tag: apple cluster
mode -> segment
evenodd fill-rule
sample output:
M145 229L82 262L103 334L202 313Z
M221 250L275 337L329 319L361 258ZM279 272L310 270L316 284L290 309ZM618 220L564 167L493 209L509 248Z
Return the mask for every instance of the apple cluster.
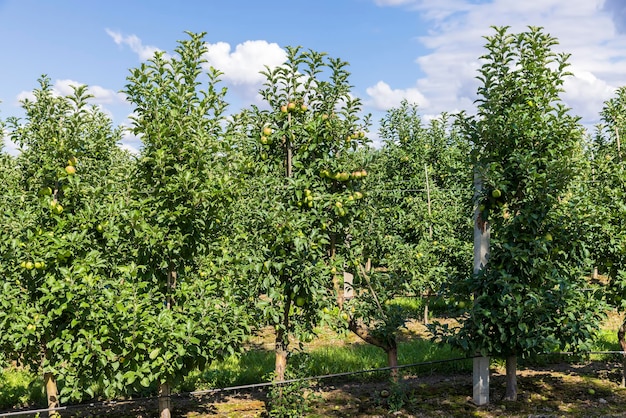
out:
M362 170L351 172L353 173L343 172L332 173L327 169L322 169L320 172L320 176L323 178L327 178L333 180L343 182L347 181L351 179L356 179L356 180L364 178L367 176L367 171L363 169Z
M280 108L281 113L285 114L292 113L298 111L305 112L309 109L308 108L306 104L302 103L298 106L299 105L294 102L291 101L286 104L282 105Z

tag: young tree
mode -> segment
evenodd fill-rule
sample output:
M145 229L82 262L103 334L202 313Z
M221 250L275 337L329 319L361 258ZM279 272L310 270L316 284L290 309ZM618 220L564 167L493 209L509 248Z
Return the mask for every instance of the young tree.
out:
M366 217L352 227L351 257L359 262L353 286L358 297L349 302L350 314L349 329L366 341L381 348L386 352L389 366L397 366L397 334L408 318L409 313L393 302L397 296L409 294L421 296L430 291L438 292L444 283L456 274L456 269L466 263L455 264L454 260L468 259L471 250L466 243L471 224L464 218L463 213L469 213L471 190L457 185L465 183L462 169L455 170L466 154L462 148L462 139L450 125L445 115L424 127L416 107L405 101L397 108L391 109L382 121L380 133L385 142L381 149L369 151L365 158L372 160L365 187L368 191L365 201ZM428 316L426 299L424 321Z
M59 405L59 396L69 399L91 394L91 383L101 381L105 364L112 360L113 354L109 345L111 339L108 308L110 300L105 289L115 285L114 267L108 256L108 243L103 238L100 228L108 219L110 202L115 200L115 191L110 181L121 153L116 144L120 137L119 130L113 128L110 120L101 110L88 105L89 94L86 86L75 87L73 94L66 97L54 95L48 78L43 77L34 93L34 100L24 100L25 121L14 118L8 120L9 135L20 147L20 154L15 158L3 156L3 161L10 162L2 183L4 204L0 216L2 274L5 280L0 290L0 346L9 359L15 361L44 376L48 397L48 405L52 408ZM57 386L58 379L63 383L59 394Z
M495 34L487 37L486 50L479 78L482 84L479 88L478 115L464 120L464 131L474 145L473 153L475 170L482 179L484 189L476 202L480 212L477 222L491 224L491 250L487 264L479 273L460 283L462 291L475 296L469 317L462 319L458 333L452 340L472 353L478 352L506 358L507 380L506 400L515 400L517 396L516 371L516 357L558 349L583 347L597 328L598 306L584 290L582 269L587 259L587 253L575 232L566 228L570 215L568 193L579 172L582 159L582 131L577 117L571 116L559 97L566 72L568 55L552 52L557 40L536 27L517 34L510 34L507 27L495 28Z
M188 33L189 39L180 42L172 58L159 51L146 63L132 70L124 92L135 107L132 132L141 138L143 147L133 177L133 208L129 219L135 239L137 264L136 280L146 298L140 301L141 313L135 311L142 321L132 325L141 327L134 345L148 351L130 375L149 383L159 381L160 409L162 418L170 416L169 394L171 385L190 371L220 357L239 351L240 344L247 334L247 319L243 306L232 299L229 287L223 284L217 270L201 269L200 262L208 257L220 258L221 250L213 246L220 235L220 219L227 210L233 184L229 175L227 147L223 140L223 131L226 89L218 89L219 73L211 67L205 74L202 68L207 47L203 40L204 34Z
M242 165L247 185L246 198L241 202L238 238L247 252L251 298L258 298L262 324L275 327L275 380L284 380L290 337L302 340L312 337L314 328L322 318L323 308L342 303L341 273L346 262L347 228L351 219L357 217L363 193L358 189L367 172L351 159L352 152L367 142L363 131L368 123L359 119L360 101L351 96L345 62L314 51L304 51L300 48L287 48L288 58L284 65L264 71L267 80L261 94L270 109L262 110L256 107L240 116L240 121L246 123L246 138L238 147L248 152Z
M373 265L382 266L394 274L405 278L405 289L418 295L440 291L445 282L465 273L471 256L471 248L468 243L471 232L471 172L467 158L469 147L466 140L445 114L424 125L419 115L417 106L403 102L400 107L391 109L383 120L381 126L381 136L386 142L377 153L367 187L371 190L367 199L373 206L369 212L372 224L368 229L368 243Z

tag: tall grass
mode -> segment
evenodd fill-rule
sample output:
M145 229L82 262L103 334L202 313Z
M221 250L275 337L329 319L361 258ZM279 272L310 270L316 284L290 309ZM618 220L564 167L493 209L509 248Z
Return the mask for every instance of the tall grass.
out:
M300 369L300 373L310 377L355 372L387 367L387 357L382 349L365 343L356 343L348 345L325 345L314 348L306 353L307 360ZM239 357L231 357L225 361L213 364L202 372L193 373L185 387L194 386L198 388L223 387L246 385L268 381L271 373L274 369L274 353L266 350L252 350ZM414 340L407 342L400 342L398 349L399 365L404 365L463 357L463 354L446 345L438 344L423 340ZM471 359L408 368L404 373L409 374L432 373L436 372L445 373L470 372L472 367ZM341 380L367 381L384 379L389 376L389 371L374 371L345 377Z

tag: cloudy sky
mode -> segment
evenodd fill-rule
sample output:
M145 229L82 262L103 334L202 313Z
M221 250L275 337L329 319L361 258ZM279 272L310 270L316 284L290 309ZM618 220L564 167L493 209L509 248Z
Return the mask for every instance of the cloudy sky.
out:
M626 85L626 1L620 0L283 0L122 0L93 1L75 0L0 0L0 50L3 57L0 84L0 118L21 115L19 100L28 96L42 74L48 74L59 94L68 93L71 84L88 84L95 102L110 113L115 124L125 124L132 108L120 93L130 69L147 59L157 50L173 51L177 40L186 38L185 31L207 32L205 39L209 44L209 63L224 73L223 82L229 89L230 110L234 112L259 100L257 93L262 81L259 71L266 65L273 66L284 62L286 46L303 46L349 62L354 95L362 98L365 112L373 114L375 122L404 98L419 105L426 119L443 111L472 110L477 86L476 76L485 36L493 33L489 26L511 26L511 32L523 32L529 25L539 26L559 40L558 50L569 53L573 76L566 81L564 99L589 128L596 123L603 101L611 97L617 87ZM123 145L135 149L140 146L136 139L128 137ZM370 136L376 138L376 123ZM12 152L12 144L6 143L6 149Z

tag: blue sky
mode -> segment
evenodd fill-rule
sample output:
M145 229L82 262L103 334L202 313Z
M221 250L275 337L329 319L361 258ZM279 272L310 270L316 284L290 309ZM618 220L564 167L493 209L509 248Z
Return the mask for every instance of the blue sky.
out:
M349 62L354 94L362 99L365 111L373 114L375 122L391 107L398 105L403 98L419 104L425 120L444 111L472 110L477 86L476 76L485 36L491 34L490 25L510 25L513 31L522 31L529 25L540 26L560 40L559 50L572 54L570 70L575 74L566 83L563 98L588 127L596 123L603 101L611 97L617 87L626 85L626 9L623 0L547 0L537 1L501 0L209 0L200 1L120 0L94 1L76 0L0 0L0 50L3 57L0 84L0 118L21 114L18 100L28 96L42 74L49 76L59 94L68 93L70 84L88 84L94 97L94 102L110 113L115 124L127 124L132 108L119 93L131 68L136 67L157 49L172 51L186 31L207 32L210 63L224 72L223 82L229 89L230 111L259 101L257 94L262 79L257 72L265 65L278 65L285 59L284 47L297 45L324 52ZM136 150L140 145L135 137L124 138L124 146ZM6 150L14 152L13 145L6 142ZM376 140L376 123L370 137Z

